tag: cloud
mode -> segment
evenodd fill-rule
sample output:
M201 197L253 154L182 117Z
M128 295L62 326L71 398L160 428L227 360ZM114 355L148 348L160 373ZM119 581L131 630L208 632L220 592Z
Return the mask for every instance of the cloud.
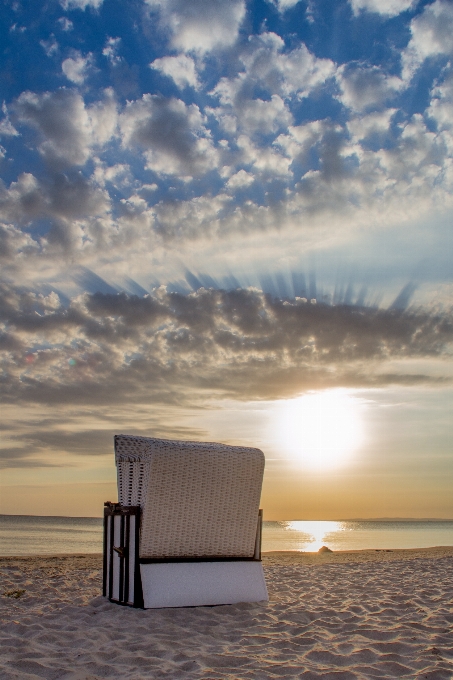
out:
M434 189L436 184L442 179L447 179L446 189L448 185L448 179L443 176L443 166L448 167L449 163L446 157L448 153L444 146L442 137L428 130L421 114L415 114L407 124L403 126L399 143L393 148L383 148L377 152L381 167L387 179L401 183L401 189L404 185L426 190Z
M281 153L282 145L275 139L273 147L267 138L264 143L259 139L264 135L275 135L290 128L294 120L287 102L291 99L299 99L308 96L310 91L324 84L334 72L334 66L331 60L315 58L304 45L292 51L284 52L284 44L281 38L273 33L264 33L252 38L238 57L245 69L234 77L221 79L211 93L219 99L220 105L207 110L219 123L225 135L231 138L238 151L225 156L222 174L227 177L241 170L241 165L253 166L253 171L261 176L262 180L269 181L274 178L279 181L283 177L290 178L291 174L289 167L291 160ZM234 185L230 181L229 190ZM267 89L267 96L262 94Z
M4 265L11 263L19 252L23 258L26 254L29 258L32 253L35 253L39 250L39 246L29 233L24 233L19 227L11 224L0 224L0 257L3 261ZM0 206L2 201L0 197Z
M39 182L33 174L29 173L22 173L16 182L12 182L7 189L4 185L0 185L0 217L3 222L20 224L40 215L43 209L43 200Z
M218 48L226 48L231 46L236 42L240 26L245 16L245 4L243 0L230 0L226 2L222 0L192 0L188 2L184 0L145 0L152 9L158 10L161 24L170 34L172 47L179 51L188 52L196 52L204 54Z
M129 102L121 118L121 129L123 137L123 145L128 148L137 146L143 150L147 161L146 167L162 175L181 175L184 179L200 175L217 166L218 160L218 153L214 147L208 130L205 126L205 120L196 104L186 105L182 100L174 98L166 98L156 95L144 94L141 100Z
M378 68L356 63L338 68L329 60L319 60L303 45L289 50L277 34L265 33L251 38L239 51L230 77L222 77L212 92L219 105L202 110L201 104L188 103L181 98L147 94L120 107L111 88L105 91L102 99L88 105L79 92L66 88L44 93L23 92L12 106L14 129L33 143L28 127L37 131L35 146L46 162L48 176L24 172L1 190L3 223L30 229L34 246L5 234L8 251L24 242L21 268L29 258L53 258L57 244L78 263L89 266L102 248L114 258L125 252L141 258L159 248L171 253L173 243L198 241L201 251L211 252L216 239L263 233L285 232L289 243L295 243L297 232L302 242L323 244L330 233L344 240L358 228L373 228L449 208L453 183L452 149L448 110L452 99L448 68L432 92L432 103L424 113L408 118L398 105L404 82ZM306 97L308 112L319 96L331 95L334 75L341 87L342 119L309 120L298 125L294 122ZM195 72L196 59L182 54L153 62L162 72L176 68L182 83L181 63L189 74Z
M48 195L50 202L51 213L63 218L71 219L83 217L89 217L101 214L107 210L109 205L106 194L93 185L88 178L85 178L80 172L73 176L68 176L62 173L55 175L53 183L49 186Z
M7 137L14 136L18 136L19 134L10 121L9 116L8 110L4 102L1 110L3 111L4 117L0 122L0 137L3 136Z
M293 160L297 160L304 164L314 146L318 144L327 130L332 127L331 123L327 121L314 121L297 126L290 126L286 134L279 135L273 144L278 147L282 148L285 152L285 156L289 157L288 164L290 164Z
M47 56L50 57L57 53L59 49L58 41L57 43L54 35L52 34L47 41L41 39L40 44L43 48Z
M112 183L115 188L125 187L131 185L133 181L129 165L118 163L112 166L108 166L104 163L100 162L99 159L95 159L96 165L93 175L96 182L100 187L105 187L106 183ZM153 189L157 189L157 185L153 185ZM140 188L142 189L149 185L144 186Z
M423 13L413 18L411 22L411 39L402 55L402 75L404 80L410 80L415 72L427 58L442 55L451 57L453 53L453 4L446 0L437 0L425 7Z
M248 173L242 169L238 172L229 178L227 183L227 187L231 189L236 189L242 187L246 187L253 183L255 178L252 174Z
M103 56L107 57L111 64L115 65L119 64L122 60L118 53L119 46L121 42L121 38L117 37L116 38L108 37L105 46L102 51Z
M117 105L114 92L112 88L106 88L103 93L104 97L86 108L90 120L92 139L92 145L102 146L109 142L116 134L116 130L118 122L118 116Z
M337 74L337 81L341 90L341 94L337 97L343 104L354 111L364 111L382 107L387 101L393 98L404 88L404 82L395 76L390 76L384 73L377 67L371 67L355 64L350 64L339 67Z
M450 207L453 182L451 131L449 127L450 82L448 77L433 90L432 102L425 115L431 119L430 125L420 113L405 122L394 108L370 112L358 112L344 125L326 119L289 126L270 143L246 133L231 133L232 140L221 140L215 146L208 125L210 121L198 108L179 99L147 95L126 105L119 115L112 90L105 93L106 98L87 107L79 93L67 89L42 95L23 93L15 106L17 121L35 127L41 135L37 145L52 171L47 179L26 172L0 191L0 217L4 223L30 229L37 223L39 232L31 231L33 244L5 235L5 248L24 248L17 267L36 266L36 257L54 268L62 265L53 260L56 248L62 248L78 263L87 265L104 249L113 259L126 251L146 266L146 254L163 247L169 254L176 240L181 246L197 239L200 252L211 253L217 238L228 239L266 232L268 238L277 230L291 243L321 244L332 234L342 241L357 231L414 219ZM165 178L169 176L185 182L205 176L218 169L216 188L193 193L188 184L177 191L165 190ZM135 148L142 152L138 161L159 176L159 193L154 176L142 178L137 175L137 165L127 162ZM88 158L95 158L91 177L81 176L78 170ZM103 152L114 149L116 162L104 160ZM42 221L48 219L49 239L43 238ZM122 148L114 145L118 119Z
M348 121L347 126L353 137L360 141L372 136L382 136L389 132L392 118L396 113L397 109L393 108L382 111L375 112L353 118Z
M34 468L51 467L56 468L79 467L85 463L79 457L95 457L108 455L111 460L112 434L116 431L131 431L148 437L151 431L156 436L166 438L177 437L181 439L201 440L206 432L193 424L184 425L181 420L180 410L176 413L170 408L153 405L152 411L134 404L130 409L125 405L112 411L108 408L99 410L94 420L92 410L80 406L70 412L64 407L54 404L50 416L46 407L40 408L35 405L21 410L20 429L15 427L14 406L9 411L9 416L13 411L12 420L3 430L3 444L0 448L0 468ZM97 463L103 464L103 459L99 457Z
M384 214L393 221L397 215L403 217L403 204L407 217L410 213L413 219L419 219L422 211L435 208L445 210L450 204L451 170L451 147L448 142L449 131L434 133L421 114L416 114L407 121L389 125L396 113L392 108L378 112L355 117L344 127L327 120L288 127L288 134L278 136L273 145L281 148L286 156L291 170L300 174L300 180L296 185L296 192L286 194L286 213L310 214L312 220L316 214L345 215L355 213L355 221L360 215L359 205L364 209L368 206L368 219L382 223Z
M301 99L307 97L311 91L324 84L334 73L334 63L327 59L318 59L303 45L289 52L283 52L285 46L283 40L274 33L264 33L251 39L238 57L244 68L236 77L222 77L210 94L219 98L220 107L211 110L212 114L217 118L225 131L232 132L239 130L250 132L261 131L265 133L274 132L291 124L292 117L285 100L293 98ZM264 90L268 92L267 98L255 94Z
M345 128L328 120L311 122L298 126L290 126L287 135L280 135L274 142L275 146L283 149L287 158L288 165L296 164L300 167L301 181L295 188L299 190L300 210L306 200L310 206L309 211L314 213L323 211L332 198L338 207L351 199L347 195L348 188L344 182L348 181L349 191L357 192L361 181L369 179L364 176L369 168L360 168L360 162L358 156L359 150L348 140ZM321 195L330 191L330 198ZM338 191L334 190L334 185L341 183L338 187Z
M244 164L253 166L253 170L257 173L272 178L290 177L291 173L290 169L291 159L281 154L278 146L259 146L254 144L247 135L240 135L237 140L237 145L241 153L241 160Z
M451 133L453 126L452 114L453 102L453 73L451 69L446 72L444 80L434 87L431 93L432 97L428 108L426 112L429 118L433 119L436 123L439 133L444 141L445 145L451 157L453 154L453 139Z
M93 429L74 431L59 429L57 419L46 418L43 422L34 423L33 430L27 428L23 434L10 436L8 438L12 446L0 448L0 468L9 467L48 467L58 465L58 461L51 461L45 462L43 454L48 458L50 450L60 455L63 450L66 454L85 455L98 455L109 450L111 443L111 432ZM67 425L69 420L66 416L65 420Z
M254 166L245 170L259 174L261 181L269 182L273 179L279 182L284 178L289 181L291 177L290 160L282 151L283 146L277 141L294 122L289 103L306 97L315 89L324 85L334 72L334 63L327 59L318 59L303 45L291 51L284 51L284 41L274 33L265 33L252 37L237 58L244 68L235 77L222 77L210 94L219 98L219 106L207 109L207 113L217 120L225 136L231 140L230 149L238 149L224 156L223 176L227 177L241 170L244 165ZM269 135L279 135L272 145Z
M37 129L43 139L39 149L43 156L51 162L63 161L72 165L83 165L88 159L90 155L90 144L91 140L89 118L82 97L71 90L61 89L53 92L48 92L42 95L29 92L22 93L16 103L16 109L19 120Z
M451 310L432 312L422 309L398 309L406 306L410 290L404 290L389 310L360 306L312 304L304 298L277 299L255 289L219 290L200 289L188 295L169 293L163 287L144 297L122 293L84 295L74 299L68 307L62 305L56 294L42 295L25 289L2 285L0 320L3 326L5 368L2 379L2 402L17 403L107 405L158 402L190 404L197 394L224 396L240 399L273 399L297 394L308 389L338 386L365 386L430 382L429 359L447 357L453 338ZM388 375L383 371L390 360L406 361L416 358L427 360L428 373L409 374L405 371Z
M179 89L183 89L186 87L192 87L199 90L200 85L197 74L195 63L191 57L182 54L174 57L163 57L155 60L150 64L150 68L158 71L172 79Z
M74 58L67 58L62 63L62 70L65 76L72 82L79 85L84 83L87 73L87 69L91 60L91 54L84 58L79 52Z
M67 32L72 31L74 27L73 22L66 17L62 17L57 20L57 21L62 31Z
M410 9L416 4L416 0L349 0L355 16L356 16L362 11L366 11L392 17Z
M18 120L36 129L42 140L38 148L45 159L53 166L84 165L91 155L93 145L106 143L113 134L116 124L116 107L111 90L105 90L105 100L86 107L82 96L72 90L61 88L52 92L39 94L28 91L21 93L14 106Z
M293 122L292 115L279 95L272 95L270 100L266 101L259 99L250 100L245 103L240 112L239 119L239 125L240 129L251 132L258 131L263 134L275 133L280 129L285 128Z
M301 1L299 0L276 0L276 4L280 12L284 12L289 9L293 7Z
M327 120L289 127L287 135L280 135L270 147L256 146L246 134L239 137L234 155L222 148L221 154L235 162L222 168L224 187L220 192L193 196L150 193L145 184L134 179L133 171L127 163L108 164L97 160L93 176L84 178L74 170L54 173L46 182L27 173L0 190L0 220L28 228L43 218L57 221L49 241L36 236L33 249L28 242L16 264L23 269L35 268L37 253L51 268L64 266L52 259L54 245L60 243L76 262L87 264L96 253L108 252L113 262L127 250L129 264L147 271L151 260L163 272L176 242L182 257L191 257L190 243L196 240L200 258L218 257L218 238L228 243L228 251L242 257L245 252L254 260L256 253L278 249L281 257L288 247L291 252L324 244L333 239L342 243L362 229L367 231L403 221L420 220L422 215L445 209L450 205L453 182L448 144L451 136L448 129L430 132L420 115L386 130L392 115L389 111L354 119L349 130ZM185 173L185 162L192 173L198 159L195 154L195 163L179 157L172 161L175 171ZM267 237L262 243L235 245L236 238L246 239L265 232ZM373 142L371 146L359 143L364 133ZM23 242L17 239L13 242L21 249ZM253 192L242 192L253 183ZM170 145L165 154L174 153ZM169 165L159 157L165 169ZM197 152L189 149L189 157Z
M188 242L198 239L201 249L204 239L209 240L228 231L230 226L224 214L231 202L231 196L223 193L213 196L209 194L195 197L189 200L177 200L168 198L154 205L151 216L145 212L141 213L140 219L146 221L148 228L153 228L162 240L170 247L170 243L175 240ZM241 228L245 230L245 221L241 223ZM238 220L242 215L239 209ZM233 229L237 232L237 226Z
M30 258L29 265L35 256L55 257L55 250L74 251L81 250L90 233L90 227L97 218L107 213L110 207L108 194L79 173L70 174L56 173L47 181L39 180L30 173L22 173L16 182L12 182L8 188L0 185L0 222L5 224L3 232L3 246L7 254L21 255L15 264L21 264L23 258ZM49 223L45 236L19 235L18 227L29 228L35 221L45 220Z
M84 10L88 7L95 9L99 9L104 1L102 0L60 0L60 4L63 8L65 10L79 9Z

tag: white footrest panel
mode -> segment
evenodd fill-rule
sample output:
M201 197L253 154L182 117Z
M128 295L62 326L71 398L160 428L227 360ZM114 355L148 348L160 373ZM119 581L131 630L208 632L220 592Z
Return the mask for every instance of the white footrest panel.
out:
M261 561L220 561L218 562L196 562L152 563L140 565L144 602L144 608L156 608L232 604L240 602L268 601L268 595Z

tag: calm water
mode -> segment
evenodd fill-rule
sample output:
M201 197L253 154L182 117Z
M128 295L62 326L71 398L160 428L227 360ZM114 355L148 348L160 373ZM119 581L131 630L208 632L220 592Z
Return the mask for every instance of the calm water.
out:
M61 553L98 553L103 551L102 538L103 519L98 518L47 517L36 516L0 515L0 555L48 554Z
M263 551L278 550L317 551L323 544L333 550L403 548L415 548L453 545L453 521L310 521L264 522L263 535ZM0 515L0 555L48 554L59 553L102 553L102 518L78 518Z
M311 521L265 522L263 534L263 550L281 550L316 551L324 545L334 550L417 548L453 545L453 521L393 521Z

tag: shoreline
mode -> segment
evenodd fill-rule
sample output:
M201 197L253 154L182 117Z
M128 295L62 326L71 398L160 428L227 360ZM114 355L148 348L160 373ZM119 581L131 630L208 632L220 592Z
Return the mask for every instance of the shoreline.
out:
M311 564L318 562L323 563L331 561L340 563L347 561L380 561L384 559L413 559L427 557L440 557L453 556L453 546L432 546L434 547L376 549L372 548L338 551L331 550L323 553L307 551L262 551L262 561L276 560L289 561ZM19 555L0 555L0 566L3 561L20 560L43 560L93 558L102 558L103 552L90 553L50 553L46 554L34 553Z
M313 565L330 563L329 564L359 563L421 559L438 559L446 557L453 557L453 546L437 546L428 548L404 548L382 549L369 549L325 552L324 553L314 552L276 551L262 552L263 563L270 562L292 564L300 564Z

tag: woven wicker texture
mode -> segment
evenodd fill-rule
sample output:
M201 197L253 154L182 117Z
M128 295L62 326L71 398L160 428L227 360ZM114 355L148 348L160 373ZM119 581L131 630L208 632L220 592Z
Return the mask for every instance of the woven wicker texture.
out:
M115 438L115 450L118 473L119 500L123 504L141 505L142 511L140 557L156 558L187 557L252 557L254 553L257 522L265 457L259 449L228 446L220 444L163 440L117 434Z

